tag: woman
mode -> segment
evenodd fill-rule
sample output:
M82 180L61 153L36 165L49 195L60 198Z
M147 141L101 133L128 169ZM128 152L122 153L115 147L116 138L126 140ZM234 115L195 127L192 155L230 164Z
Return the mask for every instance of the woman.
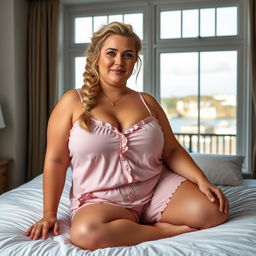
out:
M129 25L115 22L103 27L93 35L92 42L87 51L87 60L84 76L84 84L81 90L71 90L65 93L54 109L49 120L48 129L47 148L44 169L44 211L43 218L28 229L27 234L32 239L37 239L41 236L45 240L49 229L53 227L54 235L58 234L59 225L56 217L58 205L65 181L66 171L70 163L72 168L71 210L72 211L71 236L72 243L84 249L94 250L99 248L134 245L146 241L159 239L197 230L212 227L225 222L228 217L228 202L226 198L218 188L209 182L205 176L188 154L175 139L167 118L164 112L156 100L150 95L146 93L139 93L126 87L126 83L139 59L138 55L141 48L141 41Z

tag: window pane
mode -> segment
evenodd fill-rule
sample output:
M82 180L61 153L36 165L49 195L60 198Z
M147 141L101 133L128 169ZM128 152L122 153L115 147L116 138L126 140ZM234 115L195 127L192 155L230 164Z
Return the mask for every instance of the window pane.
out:
M83 74L85 70L86 58L87 57L76 57L75 60L75 88L81 88L83 85Z
M143 14L141 13L137 13L133 14L125 14L124 17L124 23L132 25L133 28L135 32L140 38L142 41L143 37Z
M107 15L103 16L85 17L75 18L75 43L90 43L91 41L92 33L96 31L102 27L102 25L105 25L114 21L118 21L126 23L132 25L133 28L140 38L143 39L143 13L135 13L131 14L124 14L111 15L107 16Z
M91 37L92 33L92 17L83 17L81 18L76 18L75 21L75 43L85 43L90 42Z
M217 35L220 36L224 36L237 35L237 7L223 7L221 8L217 8Z
M162 11L160 14L160 37L161 39L172 38L180 38L181 36L181 11Z
M101 28L102 26L107 24L107 16L97 16L93 17L93 32L95 32Z
M198 111L198 63L198 53L194 52L189 52L185 53L162 53L160 56L160 79L161 104L166 113L171 124L172 128L175 133L197 133L198 129L197 121Z
M204 37L215 36L215 9L213 8L209 8L205 9L201 9L200 12L200 36Z
M187 37L197 37L198 35L198 9L193 9L195 10L184 10L182 13L182 37L186 38Z
M139 55L141 59L142 63L140 71L138 77L137 76L137 72L128 79L127 83L127 87L128 87L136 91L144 92L143 91L143 55ZM135 69L136 69L140 68L138 66L137 68L135 64ZM137 77L137 81L136 79Z
M115 22L113 21L123 22L123 15L109 15L108 19L109 17L109 19L108 23Z
M217 134L236 134L236 112L237 104L236 100L237 96L236 90L237 86L237 51L219 51L217 52L202 52L200 57L201 61L201 106L200 110L201 122L201 127L206 126L211 130L207 131ZM233 150L235 152L235 144Z

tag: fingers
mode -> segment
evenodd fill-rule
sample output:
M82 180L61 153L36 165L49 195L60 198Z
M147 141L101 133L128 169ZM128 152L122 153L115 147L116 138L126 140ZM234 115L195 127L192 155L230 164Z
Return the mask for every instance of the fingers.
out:
M47 234L49 229L49 225L47 221L46 223L44 223L42 231L42 238L44 241L47 237Z
M53 231L54 235L58 235L59 233L59 226L58 222L55 222Z
M228 214L229 208L228 200L220 189L212 184L204 184L200 186L199 185L200 190L205 194L209 201L214 202L215 202L217 198L219 205L219 211L222 213Z
M217 189L214 190L216 191L214 191L219 201L219 208L220 212L223 212L224 210L225 203L224 199L224 195L222 194L221 190Z
M216 188L213 189L213 191L217 198L219 202L219 211L223 213L227 214L229 209L228 201L224 194L223 193L220 189L216 187Z
M215 197L213 195L210 190L207 190L205 194L206 194L207 198L212 202L214 202L215 201Z
M30 239L35 240L39 239L39 238L41 235L43 240L47 239L47 235L52 225L47 221L40 221L29 227L29 228L25 233L25 235L30 237ZM59 225L57 221L54 223L53 230L54 235L58 235L59 233Z
M29 236L31 231L33 227L33 225L29 227L29 228L25 233L26 236Z
M40 235L41 237L43 226L44 225L40 223L40 225L39 223L35 229L34 236L33 235L33 240L35 240L39 239Z
M34 240L38 239L42 232L42 224L40 223L37 224L37 223L33 225L32 224L32 228L29 236L30 238L30 239Z

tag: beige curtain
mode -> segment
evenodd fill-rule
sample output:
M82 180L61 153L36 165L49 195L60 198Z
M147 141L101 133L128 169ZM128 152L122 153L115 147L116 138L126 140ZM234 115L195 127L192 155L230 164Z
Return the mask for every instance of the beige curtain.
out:
M252 168L253 178L256 178L256 44L256 7L255 0L250 0L250 7L249 5L250 11L250 31L251 57L252 77L252 99L253 103L252 114L252 126L253 124L252 131Z
M60 5L59 0L30 0L29 14L28 43L28 82L29 112L28 135L28 164L27 179L29 180L41 173L43 169L43 165L46 146L46 138L47 122L51 111L56 102L57 92L57 49L58 41L59 13Z

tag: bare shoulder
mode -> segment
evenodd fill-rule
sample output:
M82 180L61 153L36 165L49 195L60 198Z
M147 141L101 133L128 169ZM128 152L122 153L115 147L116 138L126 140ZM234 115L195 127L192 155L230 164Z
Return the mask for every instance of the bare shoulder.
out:
M57 103L53 110L51 114L50 120L53 119L65 119L72 120L73 118L74 113L77 108L77 107L79 104L81 105L79 96L78 95L75 89L65 92L63 95Z
M76 109L77 104L81 104L79 96L75 89L73 89L66 92L65 92L56 105L55 109L60 110L62 110L66 112L67 113L74 112L75 107Z
M73 104L81 101L80 100L80 99L78 94L76 90L77 89L72 89L64 93L60 100L58 101L61 103L63 103L68 104L66 103Z
M140 93L144 96L143 97L150 108L150 110L151 110L153 114L155 114L156 117L160 117L158 116L164 113L163 112L162 108L158 102L155 98L155 97L148 93L142 92L144 93Z

